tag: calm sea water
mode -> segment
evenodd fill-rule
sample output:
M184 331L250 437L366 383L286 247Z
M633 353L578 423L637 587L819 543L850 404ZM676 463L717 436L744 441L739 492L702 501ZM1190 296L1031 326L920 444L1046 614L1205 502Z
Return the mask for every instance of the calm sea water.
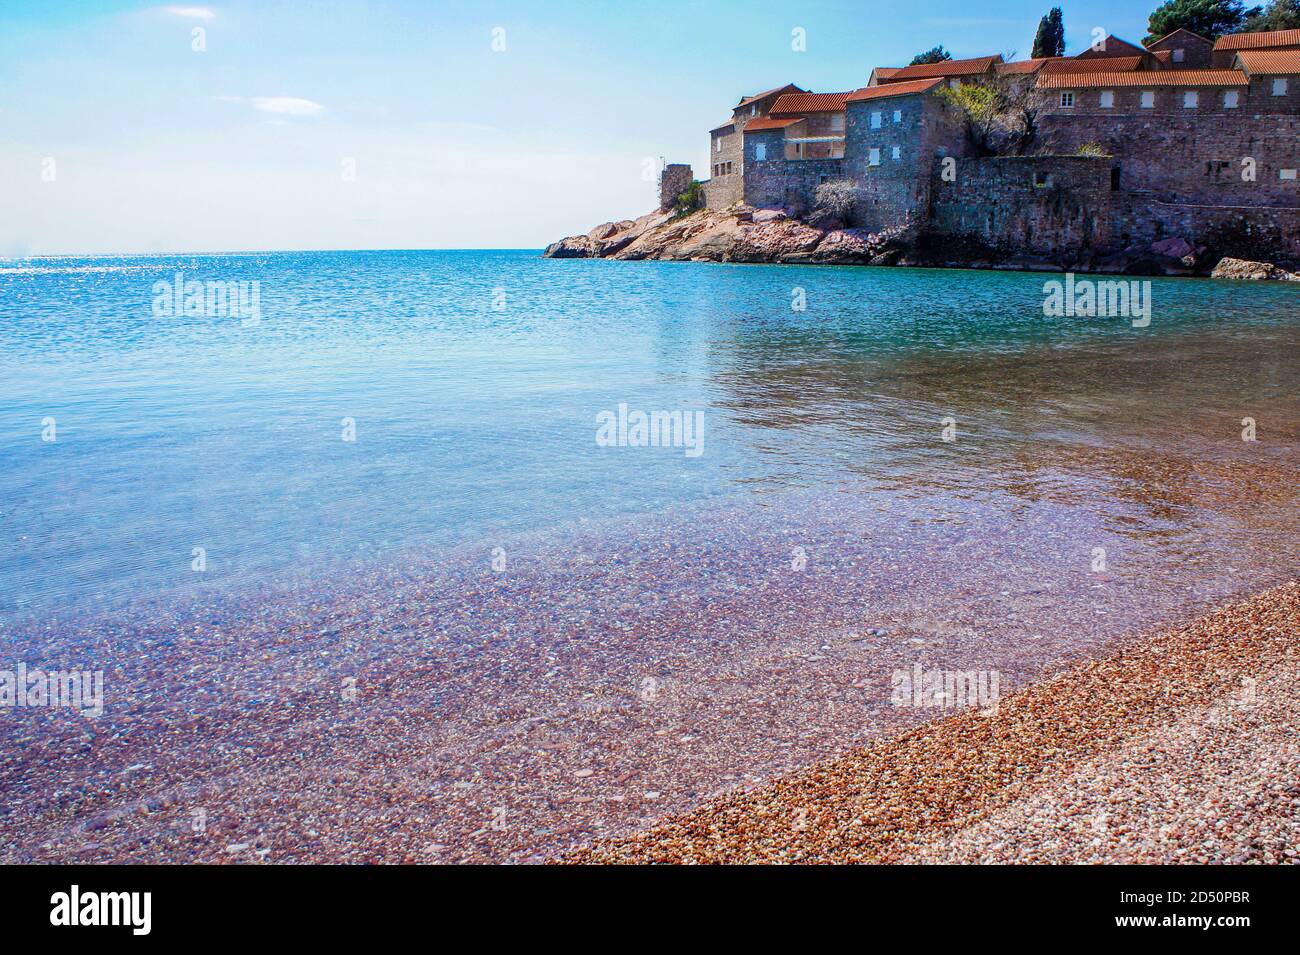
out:
M212 587L237 589L282 573L331 572L348 563L424 558L591 522L680 513L693 507L777 504L790 494L853 486L880 495L922 495L937 484L973 496L1016 483L1026 452L1052 442L1112 447L1193 444L1241 454L1240 418L1259 414L1261 433L1294 427L1300 288L1155 279L1151 327L1134 329L1126 319L1043 318L1043 276L1021 273L543 260L534 251L309 253L212 256L42 258L0 262L0 619L38 621L46 615ZM703 412L703 453L689 457L682 448L600 447L597 417L622 403L634 410ZM261 320L251 327L234 315L157 315L154 284L185 279L259 282ZM946 417L955 422L957 441L941 440ZM206 569L193 570L195 547L206 552Z

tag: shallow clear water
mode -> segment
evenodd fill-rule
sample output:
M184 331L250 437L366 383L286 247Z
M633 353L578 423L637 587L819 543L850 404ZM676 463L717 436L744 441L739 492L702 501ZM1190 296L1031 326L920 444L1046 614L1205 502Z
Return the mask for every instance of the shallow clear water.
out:
M1154 279L1152 325L1135 329L1126 319L1043 318L1043 276L1022 273L544 260L532 252L374 252L10 260L0 265L0 619L24 620L131 599L240 587L286 572L309 576L345 562L430 558L449 548L482 548L514 536L639 514L670 515L719 497L742 506L849 484L888 498L942 486L973 497L1026 489L1025 455L1058 442L1108 448L1194 442L1240 456L1240 417L1259 414L1261 434L1295 428L1299 288L1289 285ZM155 316L153 286L179 272L189 279L259 281L261 322L247 327L238 316ZM703 450L598 446L597 415L622 403L639 410L703 412ZM1060 491L1097 476L1062 462L1031 477ZM955 418L958 441L941 441L942 420ZM206 549L206 570L191 569L195 547ZM355 420L355 441L343 441L344 418ZM1116 494L1113 516L1122 520L1128 505ZM791 309L802 288L807 310ZM52 418L56 441L42 440Z

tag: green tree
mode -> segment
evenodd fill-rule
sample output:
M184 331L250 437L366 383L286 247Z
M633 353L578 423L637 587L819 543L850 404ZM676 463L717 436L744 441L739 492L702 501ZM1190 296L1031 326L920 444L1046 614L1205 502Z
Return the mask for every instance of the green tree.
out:
M933 64L953 59L951 55L941 44L926 52L918 54L913 57L909 65L914 65Z
M1149 16L1147 43L1156 40L1179 28L1183 28L1210 39L1215 39L1224 34L1238 32L1247 19L1259 15L1262 11L1261 7L1246 8L1241 0L1168 0Z
M1293 29L1300 29L1300 0L1273 0L1262 10L1249 17L1242 28L1243 32L1262 32Z
M1041 20L1035 37L1031 54L1031 58L1056 57L1064 55L1065 46L1062 8L1054 7Z

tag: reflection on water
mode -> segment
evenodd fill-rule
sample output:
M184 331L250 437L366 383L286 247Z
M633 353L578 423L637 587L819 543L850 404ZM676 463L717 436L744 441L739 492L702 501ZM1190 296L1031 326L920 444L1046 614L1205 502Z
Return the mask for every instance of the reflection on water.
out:
M1003 273L549 261L524 253L321 253L247 256L13 261L0 266L0 518L4 616L32 619L109 600L233 587L355 563L392 560L590 521L812 489L856 487L864 494L999 494L1070 501L1086 486L1120 526L1146 511L1154 534L1176 532L1180 514L1215 505L1215 488L1255 479L1269 486L1295 465L1298 322L1294 287L1156 280L1151 328L1105 319L1043 319L1041 276ZM705 411L706 453L697 459L665 451L595 446L595 416L625 401L638 408ZM260 280L263 322L252 330L222 317L152 317L151 285L178 272L199 279ZM1259 443L1239 440L1245 416L1258 419ZM202 575L189 569L195 546L210 556ZM796 285L807 293L807 312L789 307ZM344 418L356 421L357 441L340 440ZM46 419L57 421L58 441L41 442ZM941 441L942 421L950 416L956 441Z
M1152 326L1041 318L1042 276L1002 273L556 261L521 253L341 253L47 262L0 267L0 639L32 666L103 668L108 705L90 735L79 718L26 710L9 722L0 767L7 860L229 861L224 846L256 843L278 861L498 861L536 859L933 716L891 705L891 673L917 666L999 673L1005 691L1151 626L1295 575L1299 317L1295 287L1155 280ZM150 284L179 270L202 278L261 281L262 325L148 314ZM595 445L596 415L619 406L705 411L705 453ZM209 840L195 840L182 809L220 805ZM806 290L808 312L790 311L793 287ZM190 570L193 547L206 548L208 570ZM57 421L57 442L40 441L45 418ZM1245 417L1256 420L1258 441L1240 440ZM345 705L339 687L355 686L361 705ZM342 419L356 421L356 441L342 441Z

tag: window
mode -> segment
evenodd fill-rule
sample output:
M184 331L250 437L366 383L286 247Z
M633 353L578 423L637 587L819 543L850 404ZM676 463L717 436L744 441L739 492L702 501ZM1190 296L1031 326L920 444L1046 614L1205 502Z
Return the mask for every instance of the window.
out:
M1293 168L1291 169L1281 169L1279 175L1280 179L1293 181L1297 179L1297 170Z
M1172 61L1176 63L1182 63L1185 59L1185 50L1182 48L1177 48L1172 51Z
M751 106L751 111L750 116L757 116L757 105L755 104Z
M1184 108L1195 108L1198 106L1199 96L1197 92L1188 90L1184 92L1183 104Z
M875 129L881 128L882 122L882 112L876 111L871 113L870 118L870 128Z
M878 148L869 148L869 166L879 166L881 162L881 150Z
M902 110L893 110L893 122L897 124L902 122Z
M1120 189L1121 181L1121 167L1115 165L1110 172L1110 185L1111 191L1117 191Z
M1070 91L1063 91L1060 95L1060 107L1074 107L1074 92Z
M957 89L961 85L961 81L956 78L950 78L948 82L949 87L953 89Z
M1109 90L1101 91L1100 98L1100 108L1113 108L1115 96L1114 91Z
M901 147L896 145L891 147L891 158L894 160L901 160Z
M765 161L766 157L766 143L757 143L755 146L755 161Z
M1233 109L1238 108L1239 102L1239 95L1238 91L1233 90L1231 91L1226 91L1224 95L1224 100L1223 104L1225 109Z
M715 152L720 153L722 148L722 139L719 135L719 137L715 138Z
M1142 91L1141 96L1141 108L1147 109L1154 108L1155 102L1155 91Z
M1288 89L1288 82L1287 78L1275 78L1272 83L1272 96L1286 96Z
M834 113L831 118L831 129L834 131L842 131L845 127L845 116L841 113Z

